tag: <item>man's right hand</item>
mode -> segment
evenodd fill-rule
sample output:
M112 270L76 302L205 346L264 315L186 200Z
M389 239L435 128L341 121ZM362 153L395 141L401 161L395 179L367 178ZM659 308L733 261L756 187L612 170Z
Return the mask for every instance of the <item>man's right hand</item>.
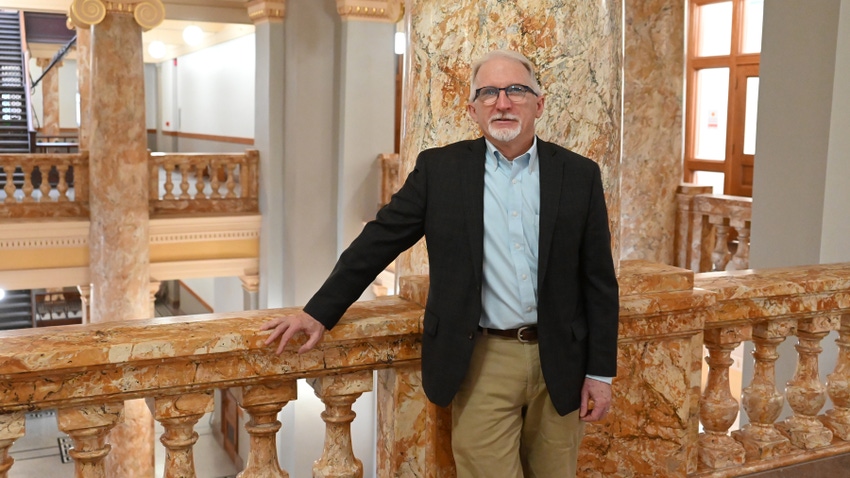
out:
M276 354L280 355L283 351L286 345L297 333L302 332L308 336L308 340L298 351L298 353L304 353L312 349L321 339L326 330L323 325L310 315L303 311L296 314L275 318L263 324L259 330L272 330L272 332L265 341L266 345L270 344L280 337L280 342L276 350Z

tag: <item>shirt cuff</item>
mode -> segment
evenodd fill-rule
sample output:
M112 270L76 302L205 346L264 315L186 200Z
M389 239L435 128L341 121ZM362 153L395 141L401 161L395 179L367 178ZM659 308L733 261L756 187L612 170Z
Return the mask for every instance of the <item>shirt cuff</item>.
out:
M595 380L603 382L608 384L612 384L613 377L606 377L587 374L586 377Z

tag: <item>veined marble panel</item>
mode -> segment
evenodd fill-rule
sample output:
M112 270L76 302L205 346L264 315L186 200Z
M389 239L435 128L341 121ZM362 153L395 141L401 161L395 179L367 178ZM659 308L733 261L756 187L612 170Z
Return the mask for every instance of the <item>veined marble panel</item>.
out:
M472 62L492 49L501 48L519 50L537 66L538 78L546 98L545 111L537 123L537 134L543 139L555 142L591 158L600 164L609 212L615 261L619 256L619 209L621 22L621 4L617 2L526 0L498 2L413 0L406 4L410 49L407 56L405 94L403 105L402 171L410 171L420 150L480 136L478 128L466 113ZM399 271L401 276L427 273L427 253L421 243L400 258Z

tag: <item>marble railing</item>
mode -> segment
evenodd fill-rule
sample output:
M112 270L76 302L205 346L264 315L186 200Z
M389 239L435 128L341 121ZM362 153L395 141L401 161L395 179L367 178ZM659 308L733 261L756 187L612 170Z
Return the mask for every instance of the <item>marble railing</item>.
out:
M104 458L111 450L104 437L122 418L123 400L142 398L164 430L161 440L166 448L166 476L194 476L192 446L198 438L192 427L213 408L213 390L229 388L249 417L245 427L251 441L244 476L286 477L279 467L275 434L281 428L277 415L288 402L297 399L295 379L305 378L325 404L326 439L324 449L316 452L313 477L360 476L362 466L352 451L352 403L366 390L376 389L378 404L377 476L454 476L450 455L447 411L425 401L418 375L423 307L427 293L427 277L402 277L400 296L357 303L312 352L296 354L299 341L278 357L263 342L267 334L257 327L271 317L289 312L283 309L23 330L0 333L0 478L12 467L8 448L25 434L26 411L56 408L59 428L74 439L73 456L78 477L104 476ZM850 264L756 271L695 274L689 270L638 261L622 261L620 268L621 301L618 375L613 384L614 404L606 420L588 426L579 457L579 475L585 477L671 477L736 476L850 451L850 376ZM745 389L742 402L750 423L740 430L729 432L740 405L731 393L728 375L730 350L745 339L755 342L755 379ZM772 372L777 344L790 336L797 336L798 370L783 396ZM826 386L819 382L816 374L823 336L840 328L839 355ZM701 375L704 345L709 350L707 384L701 392ZM778 422L778 407L787 398L794 416ZM833 400L833 408L821 414L826 395ZM373 370L378 370L378 383L373 385Z
M678 205L676 243L676 265L699 272L744 270L749 267L750 224L751 218L752 198L745 197L710 194L710 187L685 184L679 187L677 195Z
M225 154L190 153L150 153L150 216L205 213L255 213L259 211L258 200L258 170L259 156L257 151L248 149L245 153Z
M0 218L69 217L73 218L88 217L89 212L88 199L88 152L84 151L76 154L0 154L0 169L5 174L0 194L3 198L0 208Z

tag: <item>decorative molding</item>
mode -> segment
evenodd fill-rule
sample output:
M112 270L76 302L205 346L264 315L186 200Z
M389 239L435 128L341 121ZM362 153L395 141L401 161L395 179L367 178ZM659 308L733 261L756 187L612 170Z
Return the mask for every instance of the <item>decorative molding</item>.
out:
M56 222L34 223L6 223L0 230L0 250L9 249L32 249L84 247L88 245L89 221L58 221Z
M285 1L253 0L247 4L247 9L248 15L252 22L255 23L266 21L282 21L285 17L286 9L286 5Z
M0 288L11 290L15 290L41 288L64 287L90 283L89 267L72 267L69 268L31 269L25 270L20 270L0 271Z
M259 258L239 258L235 259L200 260L190 261L156 262L149 264L149 275L161 281L205 277L240 277L246 274L246 271L256 270L259 266Z
M403 0L337 0L337 10L340 16L346 20L366 20L396 23L402 19L404 12L404 5Z
M73 0L69 9L69 21L78 28L84 28L101 23L108 12L133 14L135 21L146 31L158 26L165 18L165 8L161 0Z
M194 242L232 240L259 239L261 223L261 215L253 215L249 216L215 217L183 218L159 218L150 220L150 244L162 244Z

